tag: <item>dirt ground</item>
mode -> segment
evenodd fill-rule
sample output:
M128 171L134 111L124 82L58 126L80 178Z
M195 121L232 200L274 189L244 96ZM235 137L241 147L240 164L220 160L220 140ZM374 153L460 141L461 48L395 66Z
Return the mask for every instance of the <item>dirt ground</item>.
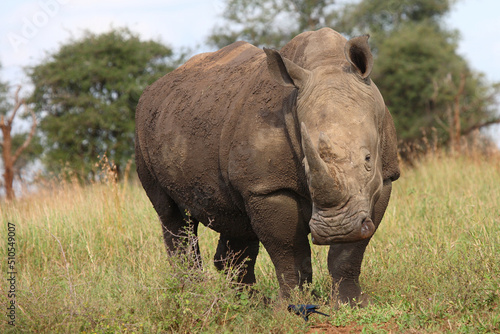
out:
M364 327L363 325L355 324L350 325L346 326L335 326L331 324L327 323L322 323L324 324L320 324L312 326L309 332L310 334L315 333L338 334L342 334L361 333ZM387 333L398 333L398 326L395 324L387 323L377 327L380 329L383 329L387 331Z

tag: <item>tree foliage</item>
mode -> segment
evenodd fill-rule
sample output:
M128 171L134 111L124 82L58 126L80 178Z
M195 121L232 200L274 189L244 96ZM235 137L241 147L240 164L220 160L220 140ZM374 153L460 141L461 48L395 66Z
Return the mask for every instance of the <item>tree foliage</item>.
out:
M455 54L456 46L448 41L445 35L436 31L435 27L425 24L412 23L402 27L379 42L377 62L373 77L382 93L387 105L394 115L399 135L403 138L417 138L421 136L421 128L425 128L434 124L441 111L446 112L446 102L453 98L453 92L443 86L445 77L452 83L459 79L461 73L467 70L466 65L460 57ZM422 36L427 36L423 40Z
M142 91L155 80L175 67L172 50L166 46L154 41L141 41L138 36L127 29L116 29L103 34L85 33L81 39L72 39L40 64L27 70L34 84L35 89L30 99L33 103L35 111L40 118L40 128L45 149L43 160L49 171L59 170L63 164L87 177L92 170L99 156L104 154L120 168L132 158L134 151L134 132L135 108Z
M372 35L377 35L397 31L403 25L410 23L417 23L426 22L432 25L439 25L443 16L449 12L455 0L364 0L348 3L344 8L337 27L349 35L355 35L369 33Z
M331 26L337 19L335 0L227 0L225 10L223 14L224 24L215 27L208 39L208 44L220 48L239 40L243 40L258 46L278 47L282 46L297 34L307 30L315 30L327 26Z

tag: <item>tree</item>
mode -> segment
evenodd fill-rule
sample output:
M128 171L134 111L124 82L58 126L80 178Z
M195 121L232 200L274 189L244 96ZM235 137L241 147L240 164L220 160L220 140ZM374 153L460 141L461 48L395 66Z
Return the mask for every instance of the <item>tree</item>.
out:
M35 88L30 100L34 105L34 110L40 119L40 128L45 149L43 161L48 171L58 171L64 163L84 178L89 177L99 156L106 155L117 167L118 172L134 155L134 136L135 108L143 90L156 79L175 68L176 62L171 49L155 41L141 41L138 36L124 27L99 35L87 31L81 39L72 39L40 64L28 69L28 74L34 84Z
M210 45L221 48L238 40L243 40L255 45L279 48L296 35L307 30L315 30L327 26L332 26L337 18L335 0L228 0L223 15L225 24L214 28L207 41Z
M345 6L337 27L345 33L352 35L364 34L368 33L377 39L381 40L384 34L397 30L403 25L410 23L417 23L426 22L438 27L442 17L449 12L455 0L364 0L349 3Z
M411 140L421 137L421 128L429 128L437 125L436 120L444 118L442 113L446 113L446 104L452 97L452 93L443 84L443 80L451 74L451 79L456 80L459 75L465 71L469 72L465 63L455 52L456 46L448 40L446 35L437 31L433 25L413 23L400 27L397 32L392 33L378 43L377 61L373 76L384 98L387 105L394 115L397 130L400 138ZM435 85L439 82L439 88Z
M32 110L26 105L25 100L19 98L19 93L21 89L20 85L15 92L14 103L12 107L12 111L8 117L7 112L10 107L5 96L9 87L4 83L0 83L1 104L0 111L0 127L2 134L2 140L0 143L0 147L2 151L2 158L4 169L3 178L4 176L4 186L7 200L12 200L15 198L15 194L13 186L14 178L16 174L16 170L20 170L16 164L19 158L29 145L35 133L36 127L37 126L36 117ZM16 136L12 136L12 127L17 113L21 108L22 107L30 113L32 117L32 123L30 132L26 134L19 134ZM22 144L18 140L22 138Z
M414 142L421 138L423 132L429 133L431 128L437 130L438 138L444 142L450 141L455 148L460 137L475 129L498 122L496 99L499 91L496 84L491 85L486 82L483 75L472 71L465 60L457 52L458 33L442 26L442 18L451 8L454 2L450 0L409 0L403 1L381 0L365 0L347 6L339 26L350 34L364 33L369 32L372 36L372 43L377 59L372 75L394 117L399 137L408 142Z

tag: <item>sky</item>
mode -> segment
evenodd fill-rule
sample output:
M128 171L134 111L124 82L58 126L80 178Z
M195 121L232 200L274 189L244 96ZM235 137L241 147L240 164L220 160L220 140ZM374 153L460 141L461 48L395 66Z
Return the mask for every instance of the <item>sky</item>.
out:
M127 26L143 38L157 40L176 49L183 47L195 48L200 52L209 51L208 47L203 45L213 26L219 21L224 5L224 0L23 0L2 0L0 6L0 60L2 67L0 74L1 79L15 85L30 86L28 78L23 74L23 68L40 63L48 54L56 52L60 45L72 37L78 38L85 29L99 34L108 31L112 28ZM458 30L460 34L459 53L466 58L473 69L485 73L489 82L500 82L500 0L458 0L452 11L445 19L448 26ZM496 141L500 143L500 126L493 131Z

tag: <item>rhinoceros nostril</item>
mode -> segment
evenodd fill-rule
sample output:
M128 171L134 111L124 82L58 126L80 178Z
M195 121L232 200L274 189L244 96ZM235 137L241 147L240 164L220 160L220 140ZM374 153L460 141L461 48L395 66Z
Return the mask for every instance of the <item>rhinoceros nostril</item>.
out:
M360 234L362 239L365 239L370 237L374 234L375 230L375 226L372 220L368 217L364 219L361 224L361 229Z

